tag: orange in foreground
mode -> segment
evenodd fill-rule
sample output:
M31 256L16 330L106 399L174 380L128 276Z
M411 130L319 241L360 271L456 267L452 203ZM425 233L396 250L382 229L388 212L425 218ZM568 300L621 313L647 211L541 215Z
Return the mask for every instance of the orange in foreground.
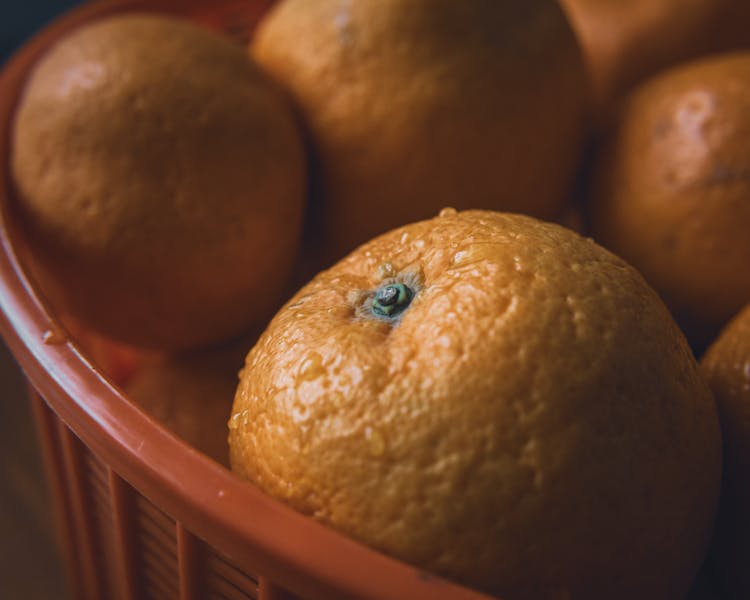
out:
M132 345L162 348L185 348L218 342L268 318L276 310L297 249L305 195L306 163L301 136L286 97L248 58L244 48L214 33L166 16L132 15L107 18L82 27L58 42L38 63L21 98L13 132L12 171L19 194L16 207L29 237L35 274L57 310L106 335Z
M724 474L717 530L713 546L717 564L730 598L750 598L750 492L750 304L740 314L733 319L702 358L701 365L717 400L724 443Z
M305 120L313 152L323 231L320 237L327 260L338 259L358 245L391 228L434 215L441 207L484 208L520 212L551 219L563 212L579 164L589 95L583 58L568 23L556 0L493 0L412 2L408 0L281 0L261 22L251 47L252 56L289 89Z
M740 308L750 301L750 201L750 151L750 53L733 53L691 63L664 73L642 85L628 99L605 142L595 168L590 201L591 231L595 239L633 264L660 293L698 349L705 346Z
M714 402L683 337L663 304L635 270L596 244L564 228L519 215L446 209L436 218L396 229L367 243L308 284L283 307L247 357L229 422L230 460L234 471L299 511L403 560L510 600L571 597L578 599L659 599L684 597L706 553L718 498L721 466L720 436Z

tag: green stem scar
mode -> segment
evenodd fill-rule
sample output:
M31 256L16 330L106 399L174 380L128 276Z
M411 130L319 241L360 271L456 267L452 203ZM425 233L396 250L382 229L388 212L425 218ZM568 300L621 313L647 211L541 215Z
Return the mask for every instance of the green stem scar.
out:
M377 289L373 298L371 308L373 314L379 318L394 319L408 307L414 297L414 293L412 289L403 283L390 283Z

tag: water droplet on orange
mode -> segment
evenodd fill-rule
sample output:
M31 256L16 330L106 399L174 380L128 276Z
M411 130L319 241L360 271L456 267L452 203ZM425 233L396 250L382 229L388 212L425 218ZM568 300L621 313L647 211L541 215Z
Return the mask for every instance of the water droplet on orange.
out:
M472 264L479 262L493 256L495 253L494 245L490 244L481 244L477 243L465 247L454 254L451 259L451 266L455 267Z
M391 262L386 262L380 265L379 265L377 274L379 279L384 279L392 277L395 275L395 268Z
M228 428L231 430L235 430L242 426L246 426L249 421L249 416L247 410L243 410L239 412L234 414L233 414L228 422Z
M385 452L386 446L385 440L382 434L378 431L370 427L365 427L365 438L367 441L370 454L376 457L382 456Z
M451 260L451 265L456 266L462 264L465 260L467 256L467 251L463 250L456 252L453 256Z
M297 381L299 383L316 379L322 376L325 372L322 361L322 357L316 352L310 352L303 361L298 372Z

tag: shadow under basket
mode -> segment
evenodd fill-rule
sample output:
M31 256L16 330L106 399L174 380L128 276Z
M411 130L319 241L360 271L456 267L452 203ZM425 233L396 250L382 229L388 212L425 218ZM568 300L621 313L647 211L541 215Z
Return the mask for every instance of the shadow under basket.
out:
M8 170L10 127L19 92L34 61L59 37L84 22L116 12L135 10L178 14L244 41L271 1L118 0L88 3L51 24L21 49L4 67L0 78L0 332L26 376L54 506L62 553L74 599L265 599L478 600L488 597L424 572L365 547L278 503L174 436L129 401L72 340L66 337L22 268L18 255L22 240L9 215L12 187Z

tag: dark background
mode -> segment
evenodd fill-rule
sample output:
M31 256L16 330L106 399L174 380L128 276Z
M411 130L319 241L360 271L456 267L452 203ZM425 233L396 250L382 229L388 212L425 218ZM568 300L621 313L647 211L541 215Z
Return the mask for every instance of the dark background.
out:
M80 2L68 0L0 0L0 62L5 62L12 52L18 46L37 30L50 20Z

